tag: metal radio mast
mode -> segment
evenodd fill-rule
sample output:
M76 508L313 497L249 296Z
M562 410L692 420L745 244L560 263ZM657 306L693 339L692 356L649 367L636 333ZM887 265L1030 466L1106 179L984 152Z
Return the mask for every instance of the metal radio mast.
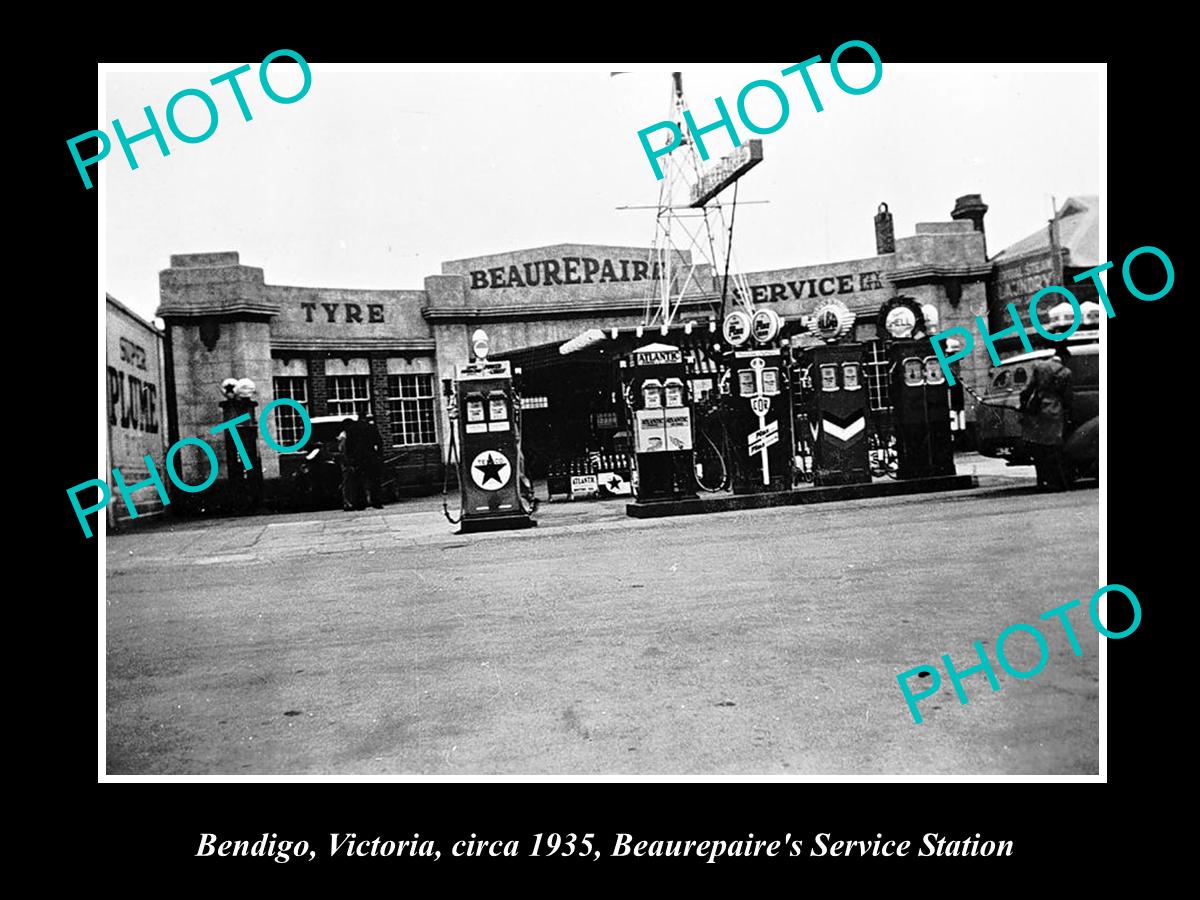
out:
M730 217L726 223L725 208L714 196L706 198L700 187L706 174L705 165L686 126L684 115L688 108L683 89L681 72L672 73L670 118L682 134L680 146L661 159L663 171L655 221L655 233L648 262L653 287L646 299L643 320L645 326L666 327L674 323L680 302L684 297L709 299L718 319L723 317L730 286L737 302L751 311L748 285L739 271L731 272L732 230L737 207L736 179ZM705 265L711 266L712 282L702 276L698 269ZM758 156L761 160L761 142L753 141ZM690 262L683 257L681 251L690 251Z

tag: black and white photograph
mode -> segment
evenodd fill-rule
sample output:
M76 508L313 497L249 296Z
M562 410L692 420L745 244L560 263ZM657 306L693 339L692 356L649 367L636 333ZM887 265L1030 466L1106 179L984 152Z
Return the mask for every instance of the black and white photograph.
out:
M67 519L101 553L100 781L172 778L802 779L1055 778L1103 782L1107 647L1136 636L1143 614L1134 587L1105 582L1106 338L1128 304L1168 295L1179 266L1146 222L1141 247L1107 247L1107 78L1104 64L890 63L886 47L848 38L779 62L700 65L325 63L300 45L237 63L101 64L97 128L68 143L80 191L98 195L104 370L95 374L103 441L95 479L67 487Z

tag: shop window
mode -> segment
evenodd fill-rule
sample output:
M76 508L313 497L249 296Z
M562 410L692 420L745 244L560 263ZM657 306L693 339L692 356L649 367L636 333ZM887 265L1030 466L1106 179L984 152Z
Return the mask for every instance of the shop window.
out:
M401 374L388 376L388 403L392 428L392 442L394 446L436 443L435 419L436 401L433 374Z
M284 446L297 445L304 433L304 422L300 414L295 408L285 405L281 405L274 408L275 441ZM307 410L309 409L308 398L308 378L301 376L276 376L273 380L274 398L289 398L298 402Z
M328 405L329 415L344 416L356 415L362 417L372 414L368 375L339 375L327 377L329 394Z

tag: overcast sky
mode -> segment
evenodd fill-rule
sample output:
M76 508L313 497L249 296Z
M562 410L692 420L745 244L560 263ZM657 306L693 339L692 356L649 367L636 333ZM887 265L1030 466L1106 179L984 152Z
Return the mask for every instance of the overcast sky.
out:
M147 318L158 308L158 272L168 266L170 254L236 250L244 264L264 268L267 283L323 287L416 289L447 260L560 243L648 246L654 235L654 210L618 211L616 206L656 204L659 188L635 133L669 115L670 65L610 76L629 64L561 71L459 66L453 71L346 71L313 63L310 93L289 106L268 100L257 81L257 64L240 80L254 120L245 123L227 86L210 87L208 80L240 64L236 61L167 72L106 72L107 119L120 118L128 135L145 129L144 106L151 105L165 130L165 102L185 87L207 87L221 115L214 135L201 144L184 144L166 132L171 155L164 159L151 139L133 144L141 167L131 172L117 144L99 168L107 221L106 290ZM1054 195L1060 205L1070 195L1101 194L1099 74L1060 68L1032 73L1013 67L888 65L885 54L883 78L873 92L855 96L836 88L825 64L810 69L825 111L815 113L798 75L778 74L797 60L753 65L681 66L686 96L699 125L717 119L713 97L722 96L736 120L736 95L750 80L771 79L786 90L792 112L781 129L764 138L764 161L741 182L740 199L771 202L738 208L734 260L746 272L874 256L873 217L880 200L889 203L899 237L912 234L917 221L948 221L956 196L980 192L990 208L985 221L990 255L1045 225ZM208 120L200 101L191 97L176 108L183 131L202 132ZM779 115L771 92L760 88L751 95L750 116L768 125ZM272 85L284 95L300 85L298 69L271 66ZM865 65L842 65L843 78L854 86L868 83L872 69ZM732 149L727 137L714 131L708 139L714 159Z

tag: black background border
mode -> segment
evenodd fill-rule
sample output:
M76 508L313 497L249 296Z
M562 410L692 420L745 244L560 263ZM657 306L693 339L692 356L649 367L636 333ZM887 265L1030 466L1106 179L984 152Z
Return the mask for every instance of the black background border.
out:
M59 88L42 104L30 161L36 174L18 176L24 190L35 187L26 224L38 223L31 241L53 288L34 302L50 319L56 365L47 388L85 423L94 423L97 299L92 242L97 221L96 192L83 190L64 141L95 125L97 61L223 60L253 62L284 45L314 62L413 60L412 52L443 49L460 58L525 58L526 49L558 60L642 56L806 58L853 38L868 40L888 62L1108 61L1108 208L1109 294L1117 313L1108 325L1108 581L1128 585L1141 600L1145 618L1132 638L1107 643L1108 787L1053 784L628 784L409 783L396 785L220 784L98 785L69 820L51 811L49 823L67 821L103 865L187 874L190 880L243 883L247 875L307 884L314 871L451 875L454 880L502 873L521 863L522 874L575 867L594 879L651 869L673 880L688 870L714 886L763 872L858 874L864 860L760 858L707 865L694 860L574 859L326 859L329 832L434 837L442 848L467 835L529 841L535 832L594 832L603 848L619 830L641 839L727 839L833 833L835 838L898 838L918 841L924 832L1014 840L1019 852L1009 859L869 860L873 868L936 866L930 873L1053 867L1074 856L1092 857L1119 827L1124 842L1148 846L1161 826L1157 820L1127 817L1154 794L1145 781L1172 777L1179 763L1157 757L1170 746L1175 713L1158 713L1154 697L1173 695L1162 660L1167 634L1184 634L1184 602L1172 598L1173 565L1187 522L1179 509L1187 486L1183 360L1192 347L1171 348L1167 336L1183 337L1187 268L1181 212L1190 205L1178 129L1182 108L1195 108L1177 53L1153 27L1082 25L1074 8L1060 17L989 14L977 6L960 8L952 20L977 22L940 33L932 9L891 26L861 12L830 28L782 28L787 38L749 39L735 49L711 36L689 41L685 28L648 41L646 11L573 24L508 22L510 38L478 19L467 34L426 22L403 41L384 33L340 39L310 25L255 30L198 27L190 40L173 28L169 42L91 37L91 47L63 50L52 66ZM60 699L85 693L97 670L96 541L83 541L64 489L94 476L95 443L74 440L66 430L48 446L32 508L43 523L38 539L60 584L61 653L34 720L49 737L38 745L36 765L58 782L90 781L99 767L87 714L64 718ZM194 854L201 831L248 839L267 832L312 842L323 852L319 863L276 865L265 860L197 859ZM1127 252L1148 243L1163 249L1176 265L1175 289L1157 303L1143 303L1126 294L1118 271ZM1052 141L1030 134L1052 155ZM139 803L115 792L135 789ZM754 34L777 30L754 22Z

